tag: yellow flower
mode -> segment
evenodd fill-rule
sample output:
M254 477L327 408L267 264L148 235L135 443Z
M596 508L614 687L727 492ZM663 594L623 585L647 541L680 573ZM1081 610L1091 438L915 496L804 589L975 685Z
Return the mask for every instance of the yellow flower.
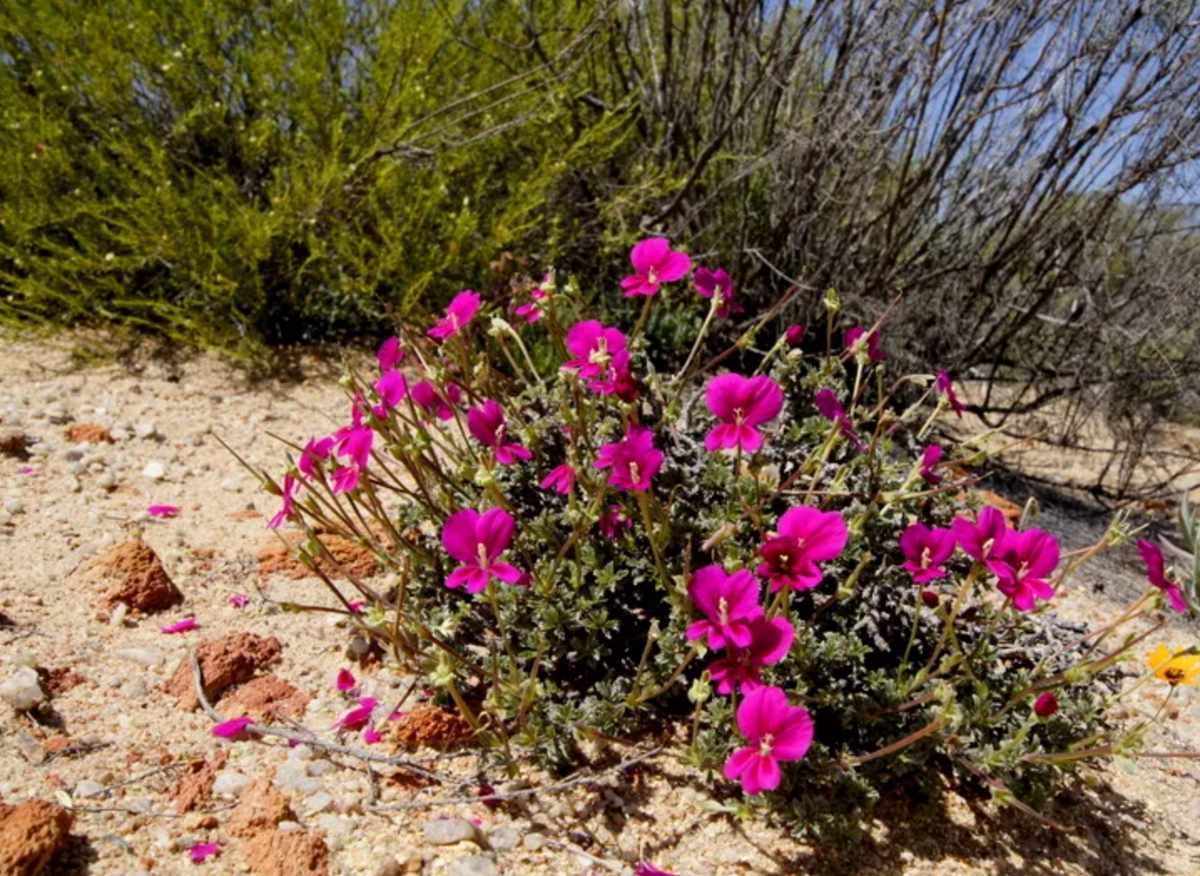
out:
M1149 665L1156 676L1172 685L1185 684L1200 684L1200 655L1187 653L1183 651L1174 656L1165 645L1160 644L1149 656Z

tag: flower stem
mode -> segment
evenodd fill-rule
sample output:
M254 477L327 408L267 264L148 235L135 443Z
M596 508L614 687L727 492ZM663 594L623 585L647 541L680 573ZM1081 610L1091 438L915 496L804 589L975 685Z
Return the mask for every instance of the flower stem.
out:
M671 582L667 572L660 548L655 537L652 518L647 493L643 491L637 491L638 503L640 508L647 537L650 543L655 562L658 575L667 593L672 594Z

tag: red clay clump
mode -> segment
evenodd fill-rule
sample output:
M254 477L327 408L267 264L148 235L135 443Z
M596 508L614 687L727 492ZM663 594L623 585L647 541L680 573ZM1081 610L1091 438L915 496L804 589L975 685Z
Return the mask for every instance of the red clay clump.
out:
M211 761L196 760L188 763L184 771L177 780L170 793L176 803L177 813L182 814L209 806L211 799L211 795L217 772L224 767L228 757L224 751L218 750Z
M231 718L246 715L261 719L277 714L298 718L304 713L311 697L276 675L266 675L253 679L237 688L222 700L223 711Z
M66 840L73 823L74 815L62 807L44 800L34 799L15 806L0 803L0 873L4 876L37 876L47 871L49 864Z
M324 840L318 835L309 832L269 830L260 833L246 841L244 849L249 871L257 876L327 876L329 869L329 852Z
M60 667L47 670L45 674L45 687L53 695L63 694L82 684L86 683L87 678L69 667Z
M66 433L67 440L74 444L85 443L93 444L104 443L113 443L113 439L108 429L98 424L73 424L67 428Z
M277 790L267 777L259 777L241 795L237 806L226 825L226 831L229 835L237 837L252 837L264 832L273 830L281 821L292 819L294 815L285 796Z
M198 647L197 652L203 676L205 694L212 702L227 689L250 680L258 670L278 661L282 653L282 645L276 637L265 638L248 632L233 632L222 638L205 640ZM180 707L187 711L195 711L199 706L190 658L185 658L165 686L165 691L178 699Z
M145 613L159 612L172 607L183 601L183 595L171 580L157 555L149 545L139 540L118 545L101 560L102 577L116 582L103 596L104 604L111 608L118 602L124 603L132 610Z
M325 558L318 559L318 564L322 571L332 578L351 576L358 578L369 577L379 571L379 561L371 550L343 537L332 534L322 534L317 537L336 561L336 565ZM260 576L278 575L292 579L302 579L313 574L301 561L296 558L292 549L280 545L264 549L259 555L259 566Z
M416 708L397 724L394 736L395 740L404 748L411 749L426 747L443 750L461 746L471 741L473 734L470 724L455 711L431 705L423 705Z

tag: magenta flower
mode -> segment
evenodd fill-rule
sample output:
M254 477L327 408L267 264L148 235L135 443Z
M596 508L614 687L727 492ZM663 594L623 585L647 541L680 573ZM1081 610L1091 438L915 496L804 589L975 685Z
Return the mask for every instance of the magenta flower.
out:
M1169 580L1166 575L1164 558L1160 546L1139 538L1137 542L1137 548L1146 568L1148 580L1151 585L1163 591L1172 608L1179 613L1187 613L1188 607L1186 599L1180 586Z
M677 875L661 869L650 862L646 860L641 860L637 865L634 871L635 876L677 876Z
M805 330L804 326L797 324L787 327L784 337L785 343L790 347L797 347L801 345L805 334Z
M978 563L986 563L999 555L1010 532L1007 521L1002 512L992 506L987 506L979 511L976 523L964 517L956 517L951 526L963 551Z
M541 490L553 490L563 495L570 494L576 480L576 470L568 463L564 463L552 470L540 483Z
M619 505L611 505L608 510L599 518L598 524L601 534L606 538L616 538L622 531L632 527L632 522Z
M253 720L248 717L239 717L213 726L210 731L213 736L230 739L235 738L242 734L249 725L253 724Z
M877 331L867 332L864 328L855 326L845 332L843 341L845 349L856 354L865 351L870 361L881 361L887 358L880 348L880 337ZM861 340L865 334L865 341Z
M651 481L663 462L664 454L653 446L653 433L647 427L631 424L623 440L600 448L594 466L601 469L611 468L607 483L623 491L641 491L649 488Z
M815 394L814 403L819 413L825 418L834 423L842 436L852 441L860 452L866 451L867 447L859 438L853 429L842 406L835 393L830 389L822 389Z
M710 565L695 571L688 588L689 597L706 617L690 625L685 634L690 641L706 637L708 646L716 651L723 648L729 643L739 648L751 645L752 638L748 621L763 615L763 607L758 603L759 583L749 571L744 569L729 575L720 565Z
M461 399L461 388L453 382L446 382L444 389L444 393L440 394L434 384L427 381L422 381L411 388L410 395L414 403L420 407L428 414L436 415L439 420L447 421L454 418L454 410L453 405L457 405Z
M706 388L706 401L710 411L722 422L708 433L705 443L707 451L713 452L723 449L738 448L741 452L754 453L762 446L762 437L756 427L775 418L783 407L783 391L770 377L763 375L750 378L731 373L718 376L710 380Z
M609 375L613 356L626 349L626 337L620 330L613 328L606 328L598 320L589 320L577 323L568 330L565 340L566 349L574 358L570 359L561 366L562 370L575 370L580 380L606 379Z
M377 418L382 419L386 418L388 410L397 408L409 392L406 379L402 372L395 370L385 372L373 385L379 396L381 404L375 407L373 412Z
M333 449L336 439L332 437L326 437L319 440L312 436L305 446L296 466L304 477L311 478L318 474L318 467L320 463L328 459Z
M443 341L459 333L462 328L475 316L480 307L481 299L478 294L470 290L466 290L457 294L446 309L446 315L438 320L435 326L426 333L431 337Z
M803 506L790 509L782 515L778 523L778 533L767 541L760 551L764 561L758 568L758 574L770 580L772 593L786 587L799 590L812 589L820 584L825 574L816 563L837 558L845 547L849 532L841 515L836 512L822 512L814 507Z
M749 621L751 643L743 648L731 648L726 655L709 665L708 670L713 680L717 682L717 691L726 696L736 690L748 693L761 685L761 666L777 663L786 656L794 639L795 629L783 616L768 620L760 616Z
M348 458L351 462L333 473L331 491L336 494L352 490L357 487L361 474L367 466L375 435L371 428L362 424L362 413L356 399L353 412L351 425L339 429L334 436L336 440L335 451L338 456Z
M267 524L270 529L279 529L284 522L294 517L294 496L300 485L299 481L289 473L284 478L282 490L282 509L275 514Z
M1043 579L1055 571L1061 554L1057 540L1050 534L1038 529L1007 533L1001 549L986 565L998 578L997 588L1010 598L1015 608L1020 611L1028 611L1034 608L1036 599L1048 600L1054 596L1053 587Z
M942 476L936 473L935 468L940 462L944 454L943 449L937 445L929 445L924 449L918 474L929 486L937 487L943 480Z
M344 668L338 670L335 681L335 685L340 692L348 692L352 690L357 686L357 682L352 672Z
M189 857L192 862L197 863L203 863L210 857L215 856L219 856L221 851L219 844L213 843L197 843L192 846L189 851Z
M362 732L362 738L365 744L376 744L383 740L383 735L371 725L366 725Z
M630 355L628 350L621 350L612 356L606 376L594 380L587 384L588 388L593 392L604 395L616 395L620 400L630 403L637 399L637 384L630 367Z
M532 458L532 453L520 443L506 441L506 418L500 405L493 400L488 399L479 407L472 408L468 411L467 420L468 428L473 437L485 445L493 448L496 460L499 464L512 464L518 459L528 460Z
M161 505L152 505L147 508L147 513L153 517L172 518L178 516L181 510L179 506Z
M946 400L957 417L961 419L965 410L965 407L956 395L951 378L945 371L937 371L935 381L935 388L937 392L945 396Z
M249 602L249 598L243 594L235 594L230 596L227 602L231 606L240 609L246 606Z
M1048 691L1041 694L1034 703L1033 710L1037 717L1045 719L1053 716L1059 710L1059 704L1056 696L1052 691Z
M706 268L700 268L695 271L694 279L698 293L704 298L713 299L716 295L718 302L717 316L722 319L727 319L731 314L744 312L744 308L734 301L734 291L732 281L727 272L722 269L711 271Z
M637 243L631 251L630 258L636 273L622 280L621 285L625 290L625 297L631 297L640 295L649 296L657 294L660 284L679 280L687 274L691 267L691 259L684 253L671 250L669 241L664 238L650 238Z
M530 302L518 306L513 310L516 317L524 319L529 325L538 322L544 315L542 310L538 304Z
M813 741L814 727L806 708L789 706L785 693L778 687L761 687L747 694L737 710L738 729L750 744L732 753L726 763L724 773L727 779L740 780L744 791L751 795L776 789L781 781L780 762L800 760L806 755Z
M447 587L455 588L465 584L468 593L479 593L487 587L492 577L509 584L515 584L521 577L521 571L508 564L495 561L507 549L513 537L516 522L504 509L494 508L482 514L472 509L459 510L447 520L442 532L443 547L450 556L462 564L450 574L445 583Z
M400 345L400 338L395 336L384 341L377 353L377 360L381 373L390 371L403 361L405 354Z
M355 614L361 614L365 611L367 603L364 601L352 601L348 603L349 610Z
M956 536L951 529L932 529L920 523L915 523L906 528L899 538L899 545L907 560L904 567L917 583L925 583L935 579L945 577L947 573L941 567L953 554L956 547Z
M334 724L334 728L352 731L359 730L368 723L377 704L377 699L370 697L360 697L357 705L342 714Z
M200 626L194 618L187 618L167 627L160 627L160 632L164 634L175 634L188 632L196 629Z
M37 471L36 467L25 466L21 468L17 469L16 473L20 475L28 475L35 474Z

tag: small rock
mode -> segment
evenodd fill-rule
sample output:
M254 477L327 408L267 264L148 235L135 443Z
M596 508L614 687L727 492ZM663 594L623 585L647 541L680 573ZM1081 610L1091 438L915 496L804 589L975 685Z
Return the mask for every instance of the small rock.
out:
M75 790L75 796L82 798L98 797L104 795L106 791L106 787L101 783L89 780L84 780L77 784Z
M16 734L16 744L22 756L30 763L36 766L41 764L45 761L47 754L45 749L41 743L27 732L21 731Z
M388 857L378 866L374 872L373 876L401 876L405 871L402 863L394 857Z
M157 435L157 430L155 424L151 422L140 422L134 425L134 434L139 438L145 440L153 438Z
M159 461L153 461L146 465L142 472L143 476L151 479L158 480L164 478L166 473L166 468L165 464Z
M27 711L34 708L46 699L45 694L41 688L37 671L27 666L19 667L4 683L0 684L0 697L18 711Z
M238 492L241 490L241 486L238 480L234 478L228 478L221 481L220 485L221 489L231 492Z
M111 489L116 486L117 481L116 476L113 472L106 470L98 475L96 482L99 487L106 490Z
M128 612L128 606L123 602L116 602L109 619L109 625L115 627L119 627L123 624Z
M135 647L120 650L117 655L125 660L147 667L162 666L165 661L165 655L157 649L146 647Z
M446 876L499 876L499 869L493 860L485 855L471 855L455 859L445 871Z
M29 874L49 873L52 860L67 839L73 823L73 815L68 810L44 800L33 799L16 806L0 805L0 873L22 876Z
M542 833L533 832L526 835L522 841L522 846L529 851L539 851L546 845L546 838Z
M116 441L127 441L131 438L131 434L129 430L116 426L110 432L110 436Z
M146 698L149 693L149 688L144 678L136 677L122 683L121 690L123 694L133 699L141 700Z
M314 815L326 812L332 808L334 804L334 798L326 792L321 791L308 798L305 805L305 811L307 815Z
M474 824L462 818L429 819L423 826L425 840L432 845L451 845L462 842L478 842L478 832Z
M488 836L488 843L491 848L498 851L509 851L517 848L522 839L520 830L511 824L506 824L496 827Z
M17 428L7 427L0 427L0 453L15 455L19 455L25 451L28 443L27 437L23 430Z
M3 509L10 514L18 514L24 512L24 505L20 497L14 497L5 498Z
M324 833L327 839L339 839L344 840L350 836L356 824L356 820L331 813L323 813L316 818L315 823L316 829Z
M308 775L316 777L324 776L338 771L339 767L331 761L324 759L318 759L312 761L307 768Z
M213 786L213 794L219 797L230 799L237 797L250 785L251 779L243 774L229 770L223 770L217 773Z

